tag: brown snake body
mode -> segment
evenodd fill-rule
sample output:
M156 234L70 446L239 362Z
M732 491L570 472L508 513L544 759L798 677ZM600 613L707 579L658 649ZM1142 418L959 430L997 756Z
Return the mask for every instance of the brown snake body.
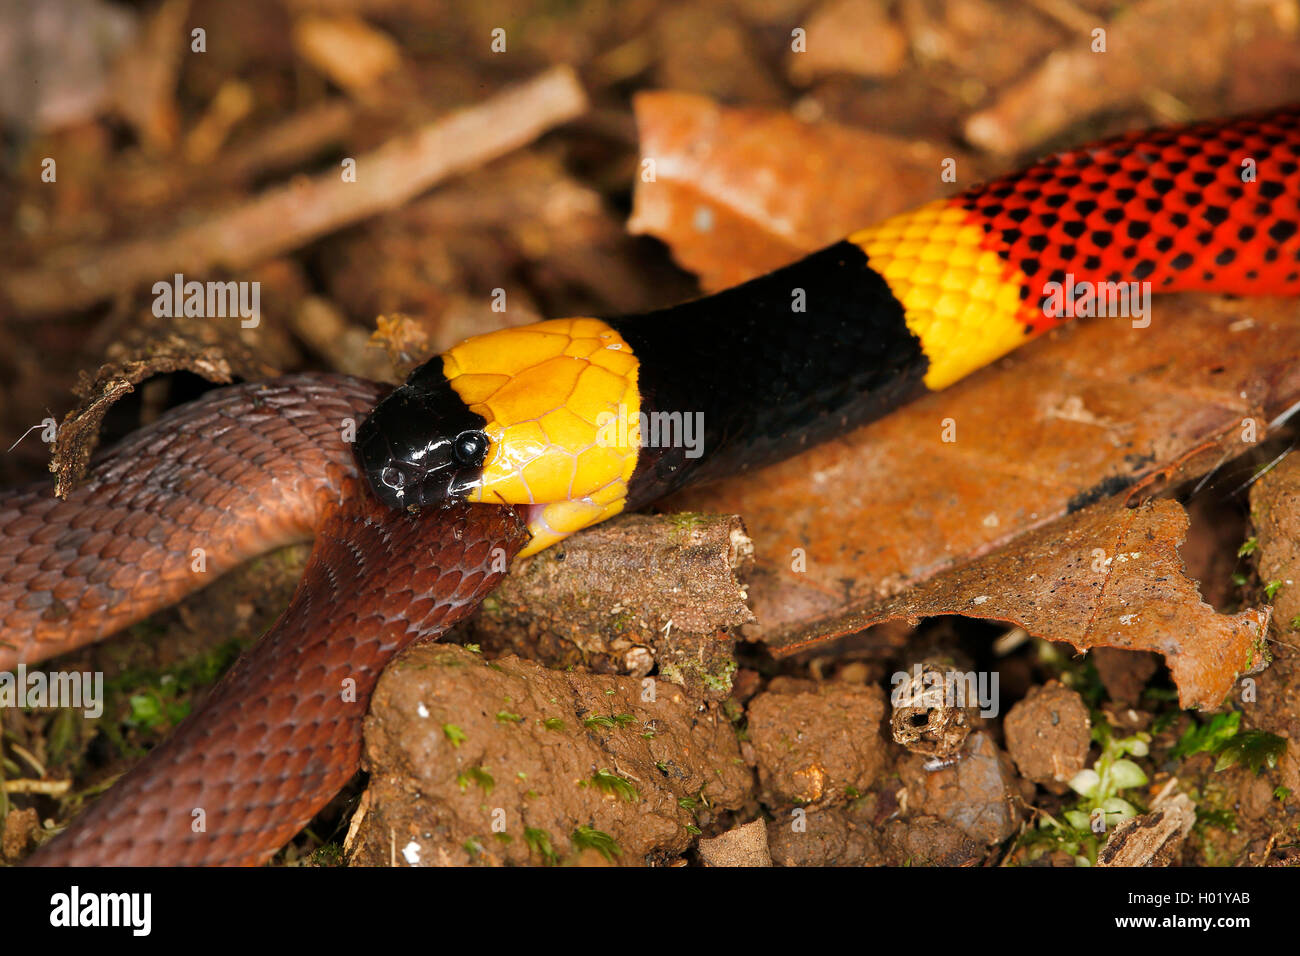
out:
M301 375L215 391L166 415L112 449L95 464L87 482L61 501L45 485L0 494L0 669L35 663L105 636L205 585L222 572L258 554L315 535L315 545L291 604L270 631L231 668L197 711L56 838L31 857L30 863L50 865L252 864L264 861L298 831L356 772L361 752L361 725L377 675L393 654L413 641L437 636L472 610L496 583L528 535L512 510L463 505L420 517L387 509L363 492L344 432L348 420L359 421L383 391L374 383L337 375Z

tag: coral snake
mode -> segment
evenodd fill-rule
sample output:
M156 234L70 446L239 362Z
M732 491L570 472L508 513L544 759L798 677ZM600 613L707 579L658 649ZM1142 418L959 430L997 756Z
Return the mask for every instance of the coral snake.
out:
M361 718L379 669L409 641L436 636L471 611L504 573L503 558L539 551L569 534L691 483L758 467L864 423L927 391L941 389L1063 320L1062 295L1097 304L1143 290L1295 295L1300 286L1300 108L1131 134L1054 155L1033 166L885 221L777 271L712 296L636 317L559 319L477 335L425 364L394 390L341 375L300 375L219 390L169 413L99 459L85 484L60 501L39 485L0 496L0 669L30 664L96 640L208 583L191 570L193 548L205 548L208 569L218 573L270 548L315 535L309 566L287 612L215 688L205 706L30 861L34 863L253 863L268 858L341 787L359 766ZM686 415L702 423L696 446L672 438ZM371 408L350 446L340 424L358 421Z

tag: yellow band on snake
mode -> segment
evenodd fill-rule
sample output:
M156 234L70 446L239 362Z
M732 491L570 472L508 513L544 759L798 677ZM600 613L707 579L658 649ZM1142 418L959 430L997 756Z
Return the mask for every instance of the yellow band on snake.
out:
M469 496L472 501L546 506L529 522L535 538L520 554L535 553L575 531L621 512L640 449L638 362L627 343L611 326L595 318L553 320L493 332L464 341L443 354L444 377L471 410L485 418L490 447L479 488Z
M867 254L870 265L882 275L903 307L908 328L918 338L929 363L924 385L933 390L941 389L1018 347L1029 337L1025 320L1033 315L1020 296L1025 277L985 244L983 229L969 221L967 210L941 199L847 237Z

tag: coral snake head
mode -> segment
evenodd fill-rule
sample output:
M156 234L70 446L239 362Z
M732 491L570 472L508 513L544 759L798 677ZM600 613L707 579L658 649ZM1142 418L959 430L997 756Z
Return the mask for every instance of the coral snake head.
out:
M378 499L394 508L429 507L464 501L526 506L534 542L521 553L531 554L586 526L618 513L624 507L640 447L638 362L617 330L598 319L562 319L496 331L468 339L418 368L405 383L382 400L359 429L354 453Z

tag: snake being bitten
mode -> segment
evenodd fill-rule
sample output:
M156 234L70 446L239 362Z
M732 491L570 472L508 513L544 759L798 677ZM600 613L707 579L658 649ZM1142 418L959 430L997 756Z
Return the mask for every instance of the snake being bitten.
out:
M1069 317L1059 306L1065 297L1190 291L1286 295L1300 294L1300 110L1290 108L1242 118L1132 134L1055 155L1032 167L885 221L777 271L712 296L637 316L553 320L474 336L423 365L395 389L341 375L305 374L222 389L169 413L99 458L85 483L60 501L43 484L0 495L0 669L31 665L115 632L265 550L314 536L316 543L292 603L266 636L236 663L197 713L31 859L31 863L246 864L266 860L338 791L359 766L361 722L375 679L387 660L413 640L434 638L478 606L517 554L529 555L622 511L641 508L680 488L761 467L864 424L929 391L944 388ZM676 416L701 421L699 442L663 441L644 432ZM204 549L207 575L193 572L193 549Z

